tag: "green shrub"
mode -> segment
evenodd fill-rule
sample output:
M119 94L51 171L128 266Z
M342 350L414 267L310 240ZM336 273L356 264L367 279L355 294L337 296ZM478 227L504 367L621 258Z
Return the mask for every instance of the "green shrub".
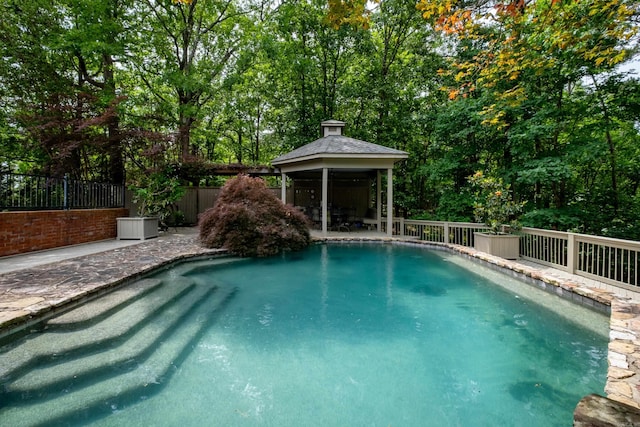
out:
M502 226L507 224L511 220L511 229L520 228L516 218L521 212L526 202L515 202L512 198L509 185L504 183L502 179L491 176L484 175L482 171L478 171L473 175L468 177L468 181L476 188L474 207L474 214L476 222L481 222L490 227L490 232L494 234L498 234Z
M581 232L580 226L583 222L583 213L578 209L569 207L567 208L557 208L539 209L529 212L522 216L521 220L524 226L536 228L563 231L568 231Z
M308 219L291 205L284 205L267 187L262 179L240 175L225 184L214 206L203 213L199 221L201 242L208 248L225 248L235 255L246 257L255 256L261 257L273 255L285 251L296 251L307 247L311 242Z

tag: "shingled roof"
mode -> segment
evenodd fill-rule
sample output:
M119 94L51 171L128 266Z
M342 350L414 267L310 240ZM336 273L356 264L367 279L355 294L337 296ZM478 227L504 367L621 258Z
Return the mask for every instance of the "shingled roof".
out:
M324 137L278 157L272 161L273 166L294 161L327 157L349 157L360 158L364 157L385 158L392 158L403 159L408 157L408 153L403 151L390 148L341 135L332 135Z

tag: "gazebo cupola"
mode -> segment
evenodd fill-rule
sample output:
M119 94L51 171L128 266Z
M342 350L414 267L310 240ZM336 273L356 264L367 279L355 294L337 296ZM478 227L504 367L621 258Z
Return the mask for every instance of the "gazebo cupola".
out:
M393 168L395 163L409 157L406 152L348 137L343 135L345 123L334 119L321 122L321 138L274 159L272 165L279 168L282 176L282 201L286 204L286 179L289 175L295 182L296 178L314 179L321 182L318 189L320 194L319 205L323 235L327 233L330 206L329 199L330 174L334 180L340 175L342 182L355 181L344 178L350 175L354 177L363 175L370 176L370 173L375 172L376 180L376 205L374 222L379 230L381 225L381 175L386 171L387 181L387 190L386 194L387 206L386 230L388 235L392 235L393 191ZM346 185L337 189L338 185L332 185L333 195L337 191L348 192ZM341 193L341 201L350 199ZM368 186L365 186L364 193L369 193ZM337 209L334 202L332 209Z
M340 121L336 120L329 120L321 122L321 133L322 137L325 137L333 135L342 135L345 126L345 122Z

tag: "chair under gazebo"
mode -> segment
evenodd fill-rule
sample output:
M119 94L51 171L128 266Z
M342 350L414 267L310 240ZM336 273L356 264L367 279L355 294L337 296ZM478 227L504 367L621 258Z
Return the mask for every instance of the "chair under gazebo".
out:
M409 157L407 152L348 137L342 134L346 123L336 120L329 120L321 123L321 138L274 159L271 164L280 169L282 180L282 201L300 207L314 221L318 223L325 236L330 226L334 229L341 229L355 225L366 226L374 226L381 231L383 207L381 190L382 186L382 177L386 173L386 231L389 236L393 231L393 168L395 163ZM291 179L293 188L293 200L287 200L287 178ZM375 182L375 198L372 190Z

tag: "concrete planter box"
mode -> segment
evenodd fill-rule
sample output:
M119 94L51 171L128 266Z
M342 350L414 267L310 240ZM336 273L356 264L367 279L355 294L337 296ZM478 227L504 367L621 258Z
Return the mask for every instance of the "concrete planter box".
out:
M151 238L158 237L158 217L124 217L122 218L117 218L117 240L145 240Z
M515 260L519 258L519 236L510 234L494 234L475 232L474 235L474 249L486 253L503 258Z

